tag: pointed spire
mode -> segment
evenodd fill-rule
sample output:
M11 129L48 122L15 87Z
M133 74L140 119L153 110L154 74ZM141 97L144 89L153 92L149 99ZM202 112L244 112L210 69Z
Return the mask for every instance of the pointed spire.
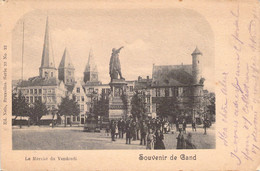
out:
M193 55L198 54L202 55L202 52L198 49L197 45L195 49L192 54Z
M51 47L50 42L51 44L50 40L49 29L48 18L47 16L46 22L45 35L43 49L41 65L41 68L55 68L54 60Z
M90 49L88 60L88 62L85 68L85 71L83 72L98 72L97 67L97 65L95 63L92 49Z
M74 67L71 61L70 56L68 52L67 48L65 48L61 61L59 66L59 70L61 68L69 68L74 69Z

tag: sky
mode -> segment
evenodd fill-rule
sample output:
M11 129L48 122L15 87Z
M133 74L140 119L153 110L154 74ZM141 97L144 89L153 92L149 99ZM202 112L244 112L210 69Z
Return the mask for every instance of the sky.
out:
M110 82L109 71L109 61L111 56L112 48L117 48L124 46L119 55L123 77L127 80L136 80L138 76L144 77L148 76L152 77L152 70L153 64L158 65L171 65L192 64L192 59L191 54L197 46L203 54L201 59L203 76L206 80L204 84L206 89L210 91L214 91L215 80L214 79L214 35L209 24L202 15L192 10L175 8L177 9L114 9L107 10L101 9L77 10L50 10L46 11L38 10L25 14L16 24L13 30L12 39L12 79L21 79L21 73L23 25L24 22L24 78L27 78L39 75L43 46L46 21L47 15L49 22L49 29L51 37L51 42L56 68L58 68L61 59L65 48L69 51L70 57L75 68L75 77L82 77L87 62L90 49L92 49L99 73L99 79L104 83Z

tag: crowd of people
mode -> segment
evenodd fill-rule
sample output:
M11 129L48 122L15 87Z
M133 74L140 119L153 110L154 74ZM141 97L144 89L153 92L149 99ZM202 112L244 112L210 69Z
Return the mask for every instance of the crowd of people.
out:
M126 120L121 119L119 120L111 120L106 130L108 136L110 132L112 141L116 141L116 138L123 139L125 135L126 144L131 144L131 141L136 141L136 140L140 141L140 145L145 145L147 149L165 149L164 141L164 134L170 133L174 133L174 131L179 132L179 134L177 137L177 149L187 149L196 148L192 141L192 135L190 132L185 138L184 135L186 132L186 126L187 124L185 119L181 120L176 119L175 126L176 124L176 130L173 129L173 124L165 120L157 118L146 120L141 120L137 121L130 118ZM192 130L196 132L196 124L195 121L192 125Z

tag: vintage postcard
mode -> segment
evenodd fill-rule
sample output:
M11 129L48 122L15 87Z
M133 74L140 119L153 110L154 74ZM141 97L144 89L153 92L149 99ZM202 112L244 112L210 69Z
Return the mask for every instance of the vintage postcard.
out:
M210 1L198 0L134 1L78 1L64 0L60 1L2 0L0 8L0 57L1 133L1 162L0 169L5 170L148 170L260 170L260 130L259 125L260 103L260 5L258 0Z

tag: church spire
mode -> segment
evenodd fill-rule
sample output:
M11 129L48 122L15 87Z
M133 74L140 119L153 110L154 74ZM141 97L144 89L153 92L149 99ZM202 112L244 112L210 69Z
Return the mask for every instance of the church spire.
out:
M55 69L54 59L52 51L51 43L50 38L49 28L48 17L47 18L46 23L45 34L43 48L41 64L40 69L39 67L40 72L40 76L43 77L49 76L53 77L55 76L55 72L56 68Z
M67 49L68 48L65 48L61 61L59 65L58 72L58 76L59 80L63 81L65 84L66 85L73 85L75 81L74 75L74 71L75 69L71 61L69 53Z
M88 60L87 64L84 71L84 82L90 81L91 82L98 82L98 72L97 65L95 63L92 49L90 49Z

